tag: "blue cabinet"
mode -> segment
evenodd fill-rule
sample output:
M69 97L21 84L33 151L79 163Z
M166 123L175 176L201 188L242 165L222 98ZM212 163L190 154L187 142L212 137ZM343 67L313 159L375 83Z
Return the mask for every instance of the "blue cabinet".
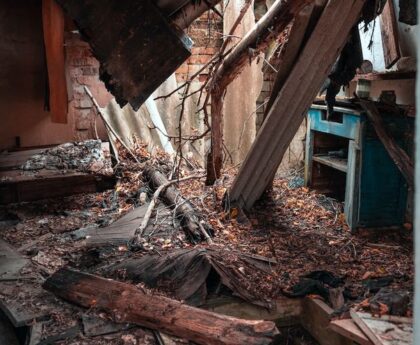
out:
M322 105L313 105L308 114L308 124L306 146L305 169L305 185L316 189L323 193L336 197L344 201L344 211L348 225L353 230L360 228L377 228L399 226L404 223L407 200L407 186L403 177L378 138L372 126L363 112L352 109L335 107L335 117L332 121L326 120L326 107ZM414 128L413 120L383 113L382 115L388 130L402 147L408 151L411 146L409 133Z

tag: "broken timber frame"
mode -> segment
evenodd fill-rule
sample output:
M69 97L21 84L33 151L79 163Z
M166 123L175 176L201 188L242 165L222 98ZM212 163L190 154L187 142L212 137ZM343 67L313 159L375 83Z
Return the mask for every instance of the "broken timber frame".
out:
M274 170L280 165L283 156L300 125L302 120L337 58L348 37L350 30L358 22L365 0L330 0L322 14L313 32L288 78L276 99L234 182L230 191L230 201L232 206L241 208L250 209L263 193L269 183Z
M259 321L243 320L211 312L186 305L178 301L157 295L151 295L144 292L132 285L64 268L49 277L43 285L45 289L66 300L87 308L95 307L103 309L113 314L116 322L124 323L128 322L152 329L158 330L204 345L240 344L255 345L269 345L278 331L274 323L270 321Z

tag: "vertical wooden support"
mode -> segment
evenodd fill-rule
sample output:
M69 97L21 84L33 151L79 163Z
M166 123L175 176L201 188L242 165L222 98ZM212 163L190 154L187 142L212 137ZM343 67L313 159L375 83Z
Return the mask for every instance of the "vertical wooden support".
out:
M216 180L220 178L221 174L221 170L223 165L223 93L226 89L226 87L220 87L211 91L211 124L212 128L211 133L211 150L207 158L207 172L206 185L212 185Z
M305 186L307 187L311 186L312 182L312 178L313 160L312 161L313 156L314 134L314 133L311 129L311 120L308 116L307 125L306 143L305 148L305 167L304 176Z
M388 0L386 4L380 17L381 29L382 40L384 53L384 57L385 65L387 69L391 68L399 59L401 57L400 52L399 46L398 31L398 24L396 18L394 5L392 0Z
M59 123L67 123L68 101L65 71L64 35L64 15L62 10L55 0L43 0L42 3L43 30L48 74L49 90L49 97L51 116L52 122Z

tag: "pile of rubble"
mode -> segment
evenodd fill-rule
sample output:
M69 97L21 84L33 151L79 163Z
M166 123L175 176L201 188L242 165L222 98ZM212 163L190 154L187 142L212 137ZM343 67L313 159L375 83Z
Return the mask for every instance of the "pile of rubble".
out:
M353 236L345 224L340 203L290 183L297 179L276 179L272 189L250 214L246 215L235 209L229 211L223 208L223 200L235 173L227 170L222 179L212 187L205 187L201 171L189 171L183 167L179 168L180 175L175 177L171 161L163 152L152 157L141 143L134 145L137 162L124 150L119 150L120 161L114 170L118 180L113 190L1 207L0 236L23 264L19 267L6 267L0 274L0 303L16 327L29 326L28 338L35 344L60 343L71 344L183 344L188 340L203 344L219 343L214 339L222 335L224 343L230 343L269 344L279 331L272 322L239 320L197 309L221 298L238 298L242 303L266 310L276 310L277 299L286 297L298 300L306 296L316 296L335 309L335 318L348 318L350 310L368 310L377 315L391 314L411 317L412 309L413 265L410 231L381 234L369 233ZM70 167L80 157L85 157L76 165L90 169L100 157L92 153L92 160L82 153L88 145L95 153L98 144L92 142L84 146L77 143L48 151L45 157L63 157L59 159L35 159L26 166L37 167L36 161L53 162L42 164ZM190 211L199 216L196 225L200 234L197 238L188 234ZM160 187L149 171L160 173L168 182L163 183L160 194L155 193ZM212 320L215 329L205 330L200 320ZM169 190L176 194L170 203L166 195ZM192 315L197 322L188 326L188 315ZM190 205L185 214L177 212L186 204ZM58 154L68 147L74 154ZM211 240L201 234L203 229Z

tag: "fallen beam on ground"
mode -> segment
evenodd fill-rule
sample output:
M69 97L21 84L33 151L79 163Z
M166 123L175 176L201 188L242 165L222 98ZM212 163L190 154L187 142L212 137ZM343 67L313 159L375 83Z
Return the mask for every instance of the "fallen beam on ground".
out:
M286 150L298 129L302 120L321 87L346 41L352 27L358 23L365 0L330 0L322 14L313 32L273 105L237 176L234 181L229 194L231 206L250 209L263 193L270 182L273 172L280 164Z
M152 296L131 285L67 269L61 269L45 281L44 285L45 289L66 300L87 308L95 307L103 309L113 314L117 322L123 323L127 322L172 334L203 345L224 344L240 344L255 345L270 344L278 331L274 323L269 321L257 321L243 320L218 314L188 306L178 301L156 295Z

